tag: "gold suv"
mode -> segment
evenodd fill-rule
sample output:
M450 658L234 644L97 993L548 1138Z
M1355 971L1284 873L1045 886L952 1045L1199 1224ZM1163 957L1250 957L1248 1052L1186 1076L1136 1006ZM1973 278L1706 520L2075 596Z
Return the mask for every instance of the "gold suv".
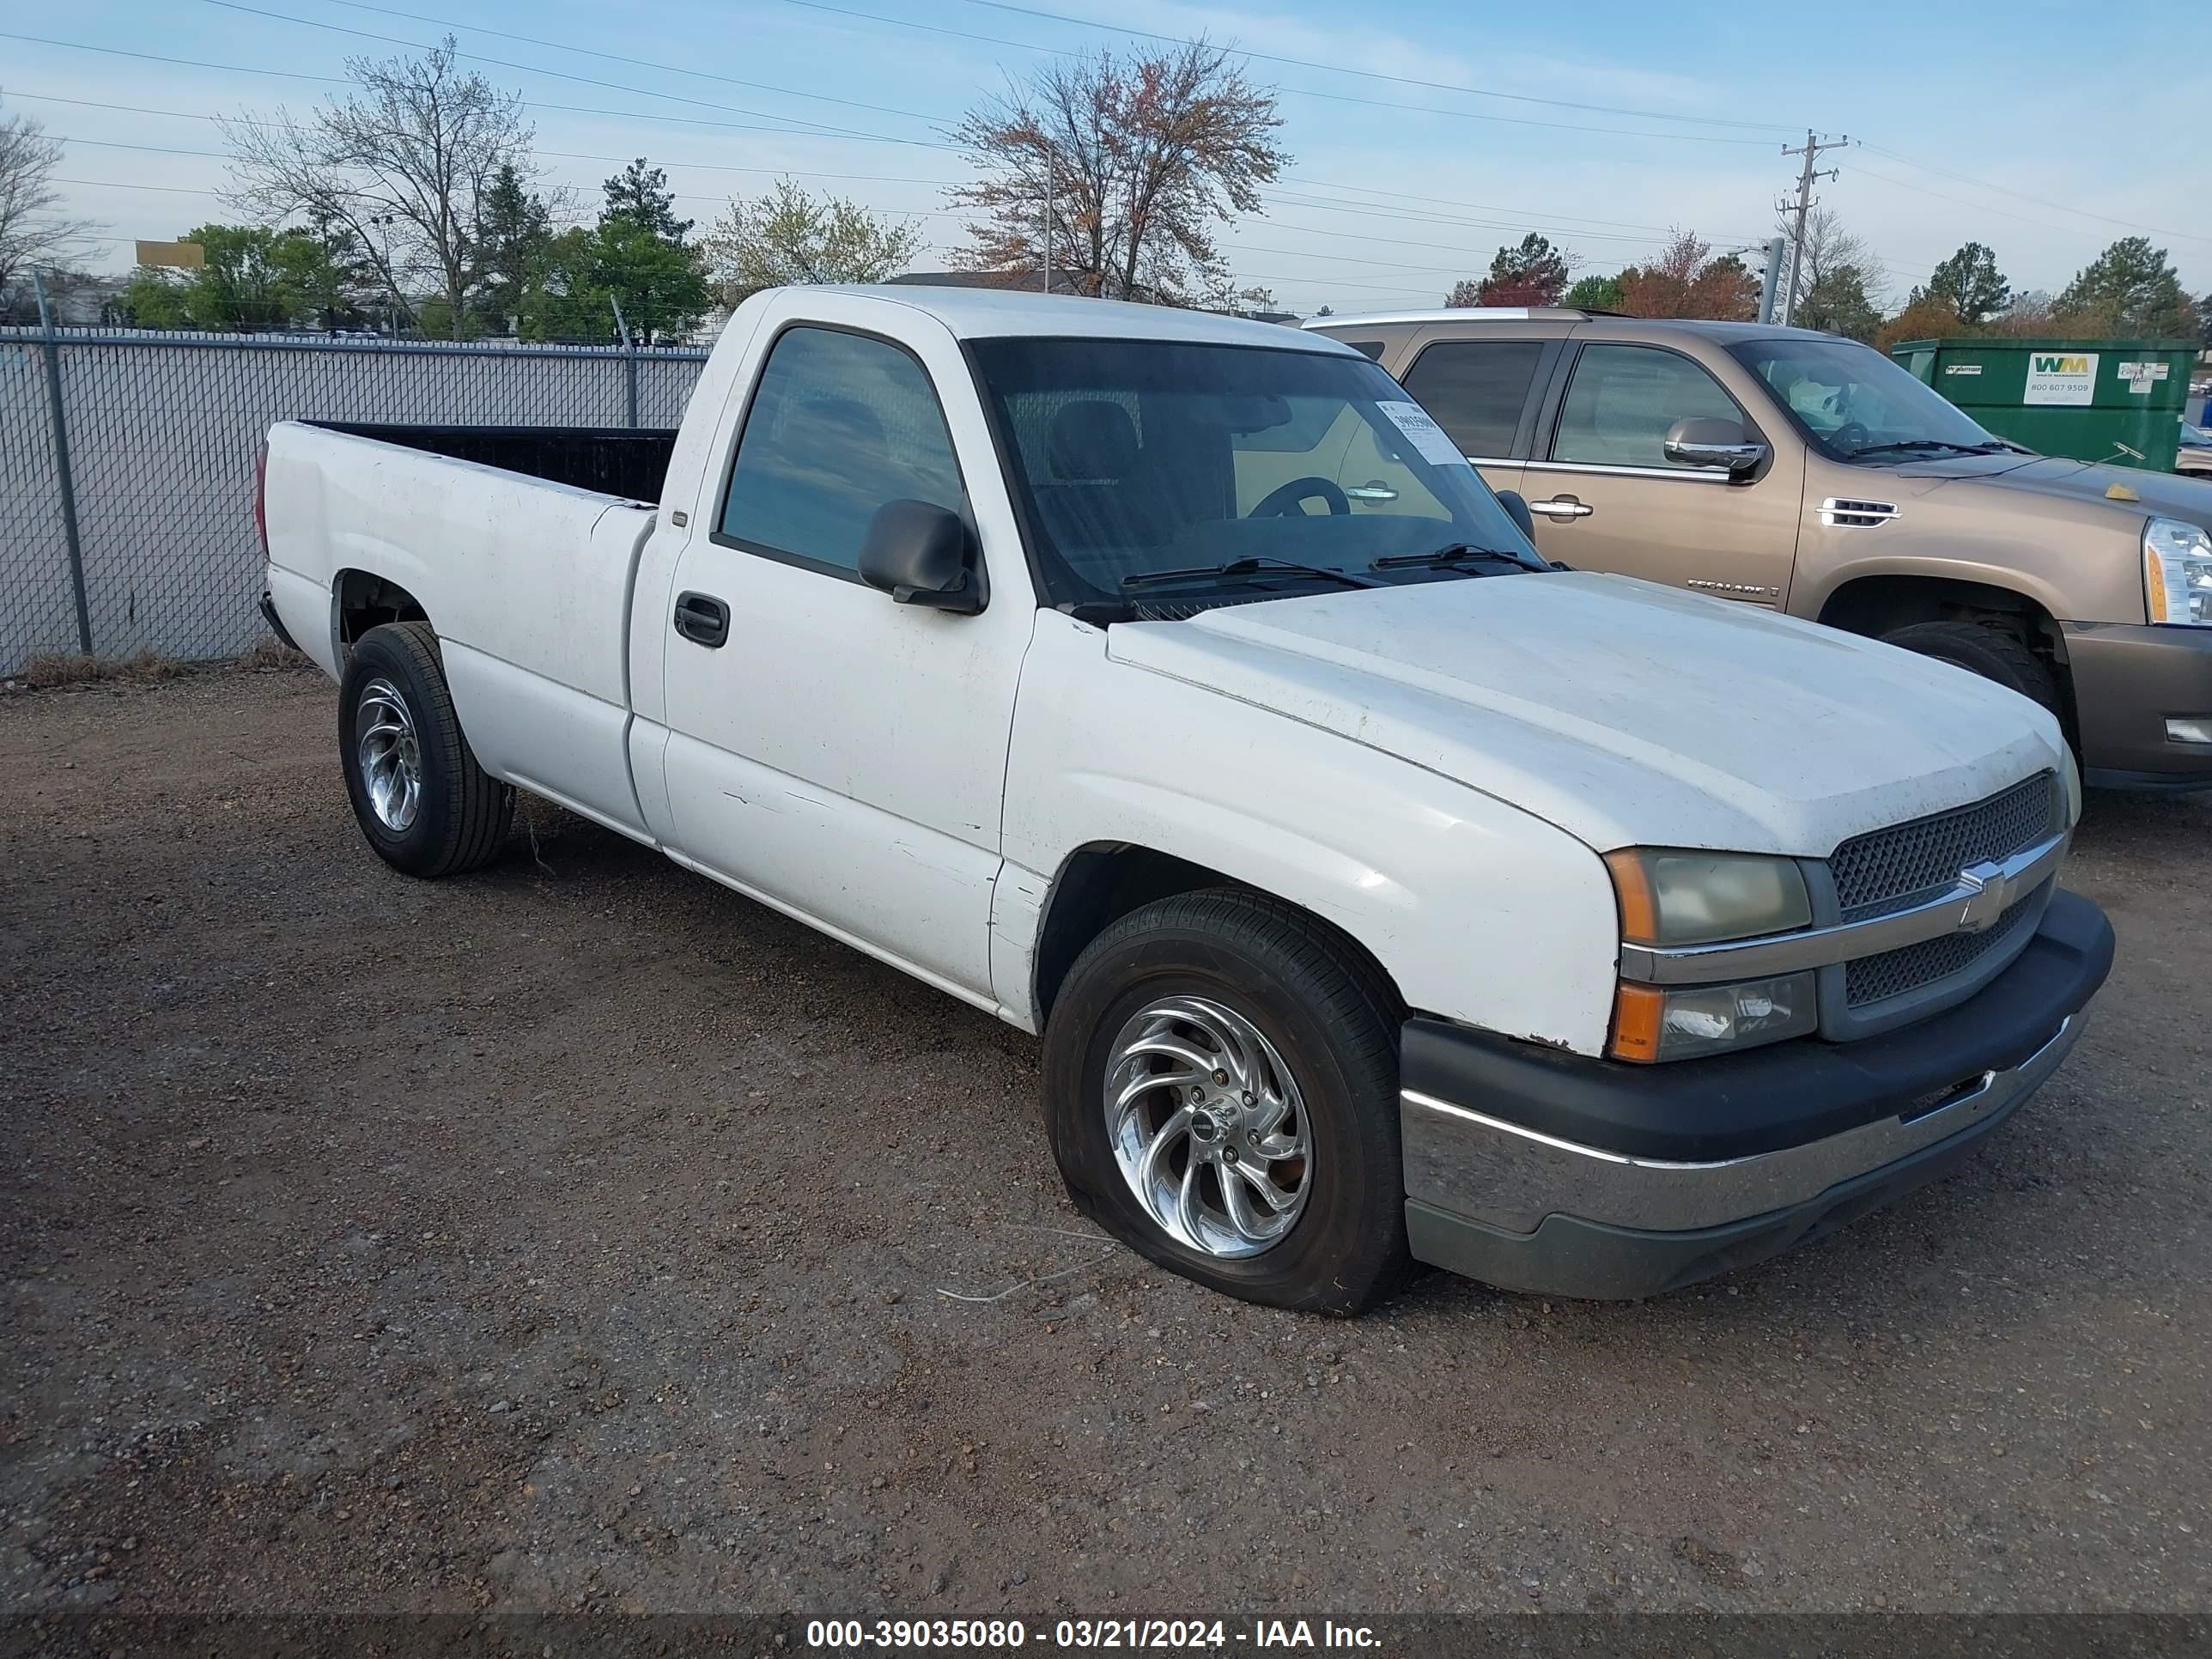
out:
M1997 437L1870 347L1808 330L1534 309L1465 309L1319 319L1306 325L1358 348L1394 374L1516 512L1522 501L1537 548L1556 562L1650 579L1889 641L2002 683L2058 714L2092 785L2212 788L2212 482L2040 456ZM1387 487L1346 490L1350 511L1389 512Z

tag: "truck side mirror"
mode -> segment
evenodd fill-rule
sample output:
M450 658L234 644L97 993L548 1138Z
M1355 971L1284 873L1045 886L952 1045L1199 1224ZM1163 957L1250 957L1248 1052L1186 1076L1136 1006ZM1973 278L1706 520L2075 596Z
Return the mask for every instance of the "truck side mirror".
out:
M974 614L983 610L987 597L967 524L960 515L938 505L914 499L896 499L884 503L872 518L860 551L858 568L863 581L890 594L896 602L961 614Z
M1753 471L1769 458L1770 447L1749 436L1739 422L1718 417L1691 417L1677 421L1666 432L1662 450L1668 460L1692 467L1723 469L1737 478Z
M1496 498L1530 544L1534 544L1535 536L1532 513L1524 496L1516 490L1502 489L1495 492Z

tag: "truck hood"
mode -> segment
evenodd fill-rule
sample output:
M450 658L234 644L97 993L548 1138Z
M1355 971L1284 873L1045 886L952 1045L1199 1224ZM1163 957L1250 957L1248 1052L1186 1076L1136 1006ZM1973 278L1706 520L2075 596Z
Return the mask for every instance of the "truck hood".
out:
M2095 465L2057 457L1954 457L1892 469L1899 481L1926 485L1919 493L1965 481L1977 487L2033 494L2071 502L2096 502L2136 518L2155 515L2180 518L2212 529L2212 481L2160 472ZM2116 487L2127 493L2116 496L2110 494Z
M1835 630L1624 577L1565 572L1439 581L1219 607L1188 620L1115 624L1106 641L1112 659L1246 702L1397 757L1538 815L1601 851L1638 843L1822 857L1856 833L1976 800L2039 770L2066 765L2057 722L2028 700L1953 667Z

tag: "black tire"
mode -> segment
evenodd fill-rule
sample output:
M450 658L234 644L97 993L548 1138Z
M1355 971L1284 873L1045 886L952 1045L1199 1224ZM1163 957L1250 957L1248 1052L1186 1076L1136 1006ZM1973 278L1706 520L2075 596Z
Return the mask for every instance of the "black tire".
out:
M1881 636L1886 642L1960 666L2031 699L2063 720L2063 714L2057 682L2051 668L2016 635L1996 626L1962 621L1936 621L1907 625Z
M348 790L357 820L371 847L393 868L416 877L437 878L478 868L497 856L504 845L513 814L514 790L483 771L466 740L447 687L435 634L427 622L407 622L375 626L355 642L340 687L339 744ZM395 689L413 726L420 775L419 797L410 821L398 829L386 823L374 805L360 750L364 693L379 684Z
M1399 1115L1396 999L1371 968L1313 919L1287 905L1241 890L1216 889L1167 897L1115 921L1080 954L1064 982L1047 1024L1043 1063L1046 1116L1054 1153L1073 1201L1103 1227L1154 1261L1213 1290L1261 1304L1340 1316L1355 1315L1392 1292L1409 1273ZM1211 1254L1179 1242L1149 1215L1122 1173L1109 1137L1104 1102L1110 1054L1126 1023L1152 1002L1170 995L1206 998L1249 1021L1278 1052L1304 1098L1311 1156L1304 1206L1285 1234L1258 1254L1235 1259Z

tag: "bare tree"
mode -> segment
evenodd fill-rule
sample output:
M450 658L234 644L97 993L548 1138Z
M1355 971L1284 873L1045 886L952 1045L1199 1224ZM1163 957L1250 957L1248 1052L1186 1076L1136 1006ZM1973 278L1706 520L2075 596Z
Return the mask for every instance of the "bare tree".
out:
M413 310L413 296L432 295L441 301L454 338L465 333L471 301L488 279L486 208L504 167L529 179L533 131L523 118L519 94L496 90L482 75L458 71L454 39L451 36L420 58L348 59L346 71L358 89L299 119L281 108L273 120L228 120L222 125L233 152L238 204L269 223L301 215L339 241L402 312Z
M955 206L975 211L963 260L977 270L1041 271L1045 217L1049 211L1052 264L1085 294L1181 304L1204 303L1231 287L1213 234L1236 214L1260 210L1259 186L1274 179L1290 158L1273 141L1281 123L1272 93L1250 86L1225 50L1201 40L1126 60L1109 51L1046 63L1024 84L975 108L951 134L984 176L950 192Z
M68 219L58 211L63 198L52 184L52 176L64 154L62 142L46 136L40 123L25 115L0 118L0 301L3 301L19 278L35 267L59 264L82 256L83 238L94 227L88 222Z
M787 178L758 198L732 198L728 211L706 233L700 244L720 298L732 307L761 289L793 283L876 283L903 270L925 243L918 227L882 220L856 202L827 194L818 199Z
M1802 295L1821 285L1823 280L1838 277L1845 266L1856 270L1879 300L1881 264L1868 240L1848 228L1834 209L1815 206L1808 213L1797 291ZM1795 227L1790 214L1778 214L1775 234L1788 239L1795 238Z

